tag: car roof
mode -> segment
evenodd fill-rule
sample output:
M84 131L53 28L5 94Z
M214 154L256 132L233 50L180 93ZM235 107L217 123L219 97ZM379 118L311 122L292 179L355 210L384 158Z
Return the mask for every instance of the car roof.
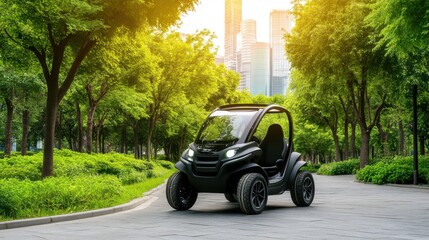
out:
M224 105L217 108L217 110L258 110L267 108L267 107L271 105L267 104L230 104L228 105Z

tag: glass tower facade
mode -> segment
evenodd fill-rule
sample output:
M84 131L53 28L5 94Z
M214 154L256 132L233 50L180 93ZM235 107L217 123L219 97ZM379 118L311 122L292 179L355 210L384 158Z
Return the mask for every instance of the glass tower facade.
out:
M239 47L239 70L241 77L239 87L240 91L245 89L250 90L251 78L251 62L252 46L256 41L256 20L245 20L241 23L241 27Z
M292 26L292 16L285 10L273 10L270 15L270 36L271 58L271 63L270 96L278 94L285 95L286 91L288 87L290 71L290 64L287 60L285 49L285 42L284 37L286 33L290 33Z
M225 50L224 57L224 63L227 69L237 71L237 35L240 31L240 26L242 19L242 0L225 0L225 37L224 50Z
M269 95L270 71L270 47L268 43L257 42L252 45L251 66L251 76L250 91L252 95L258 95L260 94L265 95Z

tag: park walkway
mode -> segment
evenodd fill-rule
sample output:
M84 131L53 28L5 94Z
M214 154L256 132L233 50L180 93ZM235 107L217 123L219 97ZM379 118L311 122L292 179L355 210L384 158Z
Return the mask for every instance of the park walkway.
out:
M270 196L267 208L262 214L250 216L242 214L237 204L227 202L221 194L200 194L196 204L191 210L183 212L173 211L165 200L165 187L150 196L148 201L139 207L129 211L103 216L72 221L5 230L0 230L0 239L99 239L103 240L114 239L297 239L429 239L429 189L374 185L355 182L353 176L341 176L329 177L315 175L316 193L315 199L311 207L303 208L298 208L293 205L288 192L278 196Z

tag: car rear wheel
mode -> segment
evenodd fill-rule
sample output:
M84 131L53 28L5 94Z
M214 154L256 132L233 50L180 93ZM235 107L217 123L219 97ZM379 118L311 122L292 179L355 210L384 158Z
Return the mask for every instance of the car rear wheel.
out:
M224 194L226 199L230 202L237 202L236 198L235 198L233 193L225 192Z
M250 173L242 176L239 181L237 189L237 196L240 207L243 213L248 214L259 214L265 209L268 197L267 186L266 180L261 174L257 173Z
M310 206L314 198L315 192L315 187L314 180L311 173L310 173L306 171L303 171L298 173L292 186L290 191L291 197L295 205L299 207L305 207Z
M166 189L166 195L169 205L173 208L177 210L187 210L193 206L198 196L198 193L195 188L190 185L188 181L187 177L184 173L180 172L175 173L168 179Z

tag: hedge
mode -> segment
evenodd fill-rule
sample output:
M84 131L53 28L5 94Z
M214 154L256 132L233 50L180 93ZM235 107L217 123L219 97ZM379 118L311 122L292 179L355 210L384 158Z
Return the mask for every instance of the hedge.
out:
M54 176L41 180L41 171L43 154L39 153L31 156L13 156L8 158L0 159L0 221L12 219L58 214L107 207L126 202L134 198L141 196L142 192L149 187L144 185L147 181L150 186L161 183L174 171L174 166L171 162L159 160L150 162L136 159L125 155L116 153L100 154L90 154L78 153L67 150L56 150L54 154ZM155 181L151 179L160 179Z
M413 158L411 157L395 157L392 159L386 159L379 161L372 165L369 165L359 171L356 176L357 180L364 182L379 184L391 183L398 184L409 184L413 182L413 169L414 171ZM419 174L418 178L420 183L428 183L429 179L429 156L419 157Z
M326 175L341 175L354 174L358 171L359 167L360 164L358 159L350 159L352 160L348 160L339 162L335 162L324 164L318 169L317 174Z

